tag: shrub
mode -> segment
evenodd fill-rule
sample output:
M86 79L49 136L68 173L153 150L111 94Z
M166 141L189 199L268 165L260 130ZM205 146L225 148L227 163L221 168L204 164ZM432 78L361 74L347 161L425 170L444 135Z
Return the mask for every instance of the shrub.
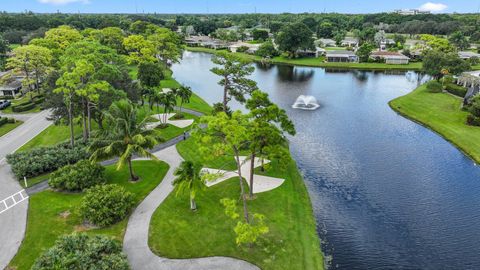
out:
M4 118L0 117L0 127L7 123L8 123L8 119L6 118Z
M244 53L248 51L249 49L250 48L246 46L242 46L238 48L237 51L237 52L241 53Z
M471 114L470 113L467 117L466 124L472 126L480 126L480 117L477 117Z
M87 189L86 195L83 197L80 208L80 213L83 218L96 225L102 227L111 225L125 218L129 213L134 205L133 195L122 187L114 184L102 185Z
M467 93L467 89L465 87L459 86L453 83L448 83L450 84L446 84L446 90L450 93L457 96L464 98L466 94Z
M34 177L39 175L57 170L57 169L69 164L73 164L83 159L87 159L89 156L84 146L80 145L77 146L72 149L66 144L60 144L60 145L49 147L42 147L7 155L7 160L11 167L13 172L18 179L25 177Z
M0 96L0 100L12 100L16 97L10 95L6 95L4 96Z
M63 236L57 240L54 246L49 249L38 258L31 270L56 269L101 269L124 270L130 269L126 256L122 252L122 248L120 243L106 236L97 235L91 236L84 234L74 234Z
M81 191L85 189L97 185L106 183L104 172L104 167L96 163L92 164L89 160L82 160L77 163L72 165L68 165L60 169L52 174L48 182L50 187L61 190L68 191Z
M426 86L429 91L433 93L437 93L442 92L442 84L435 80L431 80L433 81L429 81Z

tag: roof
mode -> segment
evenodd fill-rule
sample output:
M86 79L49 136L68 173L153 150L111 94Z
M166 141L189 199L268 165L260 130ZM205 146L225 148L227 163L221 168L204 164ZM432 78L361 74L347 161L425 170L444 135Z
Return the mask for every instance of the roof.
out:
M19 80L15 80L13 81L3 85L0 85L0 91L8 90L13 91L11 90L16 90L22 87L22 82Z
M480 54L474 52L466 51L462 51L458 52L459 57L463 58L467 58L476 57L480 58Z
M371 54L372 57L379 57L387 59L408 59L410 58L398 52L384 51L376 51Z
M354 52L345 50L339 50L335 51L327 51L326 56L329 57L356 57L356 54Z

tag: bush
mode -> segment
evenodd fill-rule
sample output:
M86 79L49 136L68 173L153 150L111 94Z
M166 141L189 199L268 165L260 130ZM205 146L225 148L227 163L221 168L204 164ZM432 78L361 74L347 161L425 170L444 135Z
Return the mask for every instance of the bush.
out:
M80 208L80 213L83 218L91 223L102 227L111 225L125 218L129 213L134 205L133 195L122 187L114 184L102 185L87 189L86 195L83 197Z
M63 236L57 240L54 246L49 249L38 258L31 270L58 269L99 269L126 270L130 269L126 256L122 252L122 247L120 243L106 236L97 235L91 236L84 234L74 234Z
M34 104L38 104L37 105L42 103L46 100L45 99L44 97L35 97L34 100Z
M18 179L25 177L33 177L54 171L66 165L75 163L81 160L89 158L89 155L84 146L79 145L72 149L66 144L60 144L60 145L49 147L42 147L7 155L7 160L11 167L13 172Z
M435 80L432 80L427 83L426 87L429 91L433 93L437 93L442 92L442 84Z
M244 53L248 51L249 49L250 48L246 46L242 46L238 48L237 51L237 52L241 53Z
M8 123L8 119L6 118L4 118L0 117L0 127L7 123Z
M450 84L446 84L446 90L450 93L457 96L464 98L465 96L467 92L467 88L457 85L453 83L448 83Z
M6 95L4 96L0 96L0 100L12 100L16 97L10 95Z
M472 126L480 126L480 117L477 117L471 114L470 113L467 117L466 124Z
M104 167L98 164L93 164L87 160L82 160L77 163L72 165L68 165L60 169L52 174L48 182L49 186L56 189L66 191L80 191L100 184L104 184L106 181L104 173Z

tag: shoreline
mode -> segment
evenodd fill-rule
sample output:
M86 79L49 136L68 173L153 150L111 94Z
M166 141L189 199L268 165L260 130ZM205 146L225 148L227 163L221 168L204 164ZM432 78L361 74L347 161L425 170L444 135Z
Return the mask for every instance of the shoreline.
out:
M422 119L424 116L416 114L401 107L398 103L403 102L412 96L421 93L421 91L425 91L425 83L413 90L409 93L403 96L394 99L388 102L389 107L395 112L399 115L424 127L432 131L440 136L455 147L467 157L475 164L480 164L480 152L476 154L475 150L469 150L476 148L474 146L468 147L464 146L462 142L459 142L460 138L451 134L449 134L440 127L432 123L428 123L426 120ZM476 127L468 126L464 122L461 124L465 125L464 129L473 129L478 128L478 132L480 132L480 128ZM452 99L456 99L453 97L447 95L449 94L441 93L428 93L433 95L437 94L441 94L447 96ZM466 111L465 114L469 114Z
M420 71L422 68L422 63L420 62L411 63L407 65L389 65L382 63L338 63L320 62L320 59L316 58L311 58L289 59L281 57L274 57L268 62L271 64L282 65L325 68L340 69L350 70L355 69L355 70L378 71ZM185 51L196 52L213 54L217 54L220 52L226 52L238 56L242 59L251 62L262 63L262 58L259 56L242 53L234 53L223 50L217 50L201 47L185 47Z

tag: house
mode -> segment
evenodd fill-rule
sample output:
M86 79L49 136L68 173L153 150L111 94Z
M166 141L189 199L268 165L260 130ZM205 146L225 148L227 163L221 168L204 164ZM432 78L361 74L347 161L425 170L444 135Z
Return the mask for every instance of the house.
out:
M467 51L462 51L458 52L459 57L464 60L465 60L475 57L480 59L480 54L478 53Z
M322 47L334 47L336 46L336 42L332 39L330 39L320 38L319 40L318 38L318 43L320 43L319 46Z
M360 41L356 38L350 37L346 37L346 38L342 40L341 45L345 47L357 47L359 42Z
M205 42L210 42L213 40L208 36L190 36L185 38L185 43L189 46L193 47L200 46L204 46L201 44L207 43Z
M380 50L383 51L387 50L388 46L391 45L395 45L395 41L392 39L385 39L380 42Z
M357 56L354 52L345 50L338 50L336 51L328 51L326 54L326 58L328 62L358 62L358 60L359 60Z
M0 72L0 96L14 96L19 95L22 88L22 82L24 77L12 75L12 71L8 71L4 72Z
M316 47L315 50L305 49L307 50L301 49L297 50L297 52L296 52L298 55L314 57L318 57L323 56L325 55L327 51L325 49L318 47Z
M376 51L371 54L371 58L376 60L381 59L385 60L386 65L387 64L405 64L405 65L409 63L410 58L398 52L384 51Z
M234 43L229 45L228 48L231 52L237 52L239 48L244 47L248 48L247 52L245 53L254 54L257 52L261 45L262 44L252 44L244 42L236 42Z

